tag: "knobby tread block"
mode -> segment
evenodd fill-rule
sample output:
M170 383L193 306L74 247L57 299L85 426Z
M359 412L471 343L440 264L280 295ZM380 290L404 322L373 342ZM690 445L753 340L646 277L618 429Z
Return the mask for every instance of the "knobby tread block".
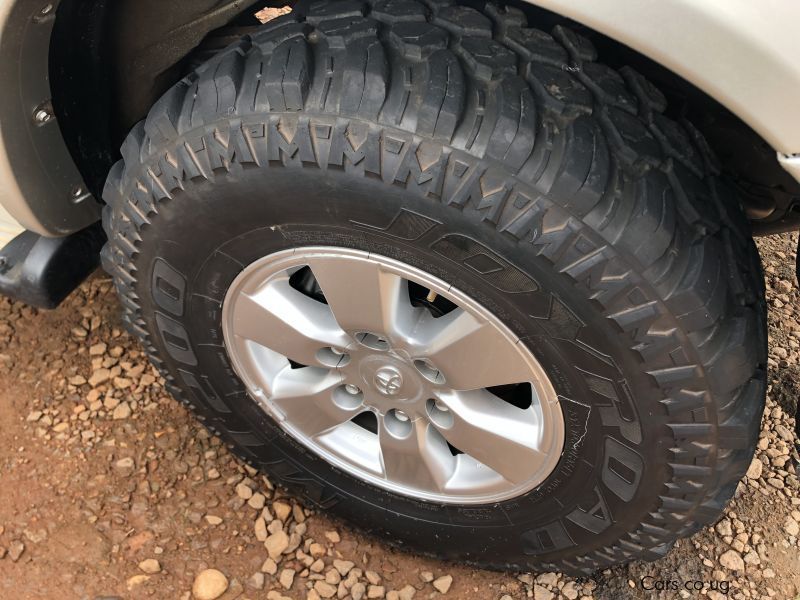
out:
M376 0L371 3L339 0L314 3L305 18L288 14L223 52L173 87L126 139L106 185L104 223L110 239L101 256L122 298L126 321L165 376L177 398L190 402L166 368L143 320L137 293L136 255L141 229L158 216L159 206L189 178L210 178L236 161L260 164L249 152L246 135L232 127L233 120L268 113L275 131L291 113L335 116L345 130L350 122L371 128L367 140L397 159L380 163L363 148L332 149L330 128L312 128L316 146L290 148L288 139L268 159L323 167L348 162L351 174L372 174L460 209L477 207L485 224L550 261L558 271L572 278L623 331L662 396L665 420L664 463L670 472L659 501L641 516L640 524L612 545L546 567L586 573L634 557L652 559L662 556L677 538L714 521L749 463L764 400L766 351L765 312L759 260L746 221L735 197L718 178L718 163L696 128L666 118L664 96L634 69L614 70L600 63L591 42L561 25L550 34L528 26L522 12L489 4L483 12L446 0ZM247 424L210 406L194 406L224 439L247 437L247 458L256 460ZM475 173L451 157L460 152L484 161L485 170ZM430 161L420 143L437 143ZM445 176L437 170L440 163L450 166Z

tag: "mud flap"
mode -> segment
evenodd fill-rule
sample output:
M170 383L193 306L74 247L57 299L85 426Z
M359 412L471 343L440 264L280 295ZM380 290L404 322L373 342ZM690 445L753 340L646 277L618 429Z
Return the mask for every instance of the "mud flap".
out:
M38 308L51 309L56 307L99 266L99 253L107 238L98 222L85 229L63 238L46 238L29 231L21 233L0 250L0 293L21 301Z

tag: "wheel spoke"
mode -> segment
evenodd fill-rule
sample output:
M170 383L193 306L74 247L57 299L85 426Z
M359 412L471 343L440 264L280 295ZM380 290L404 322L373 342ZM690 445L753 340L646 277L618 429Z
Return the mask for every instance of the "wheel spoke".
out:
M515 347L514 343L503 335L496 327L475 317L462 309L457 309L438 319L430 317L418 325L418 334L413 352L418 356L427 358L444 376L448 388L459 390L475 390L499 385L521 383L531 380L530 367Z
M539 469L547 456L539 450L541 430L537 415L534 411L515 407L484 390L466 392L448 392L439 394L439 401L446 406L453 419L444 427L439 427L440 432L454 446L498 473L510 482L517 484L530 479Z
M387 417L379 418L379 437L381 452L381 459L385 478L391 482L407 485L411 487L444 491L447 483L455 470L456 462L445 441L431 425L421 418L411 423L405 436L401 437L389 430L386 421Z
M273 382L269 400L279 411L287 422L294 428L306 436L313 438L351 419L363 409L360 402L347 402L337 401L336 392L340 389L341 379L337 373L309 367L300 369L287 368L276 376Z
M396 338L398 332L409 330L420 313L411 305L408 293L408 282L400 276L385 269L379 263L360 259L344 260L340 257L316 256L309 261L309 265L340 327L349 333L370 332Z
M316 353L322 348L329 347L344 348L353 342L337 324L329 307L305 295L291 287L287 277L272 282L254 295L242 294L238 300L233 325L235 334L245 339L253 341L303 365L320 365Z

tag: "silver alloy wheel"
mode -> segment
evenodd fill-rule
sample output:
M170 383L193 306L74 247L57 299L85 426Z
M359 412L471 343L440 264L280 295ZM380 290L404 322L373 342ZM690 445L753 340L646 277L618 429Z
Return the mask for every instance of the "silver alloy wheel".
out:
M545 372L529 350L490 312L460 291L415 267L367 252L333 247L309 247L272 254L246 267L233 282L223 304L222 323L226 347L234 367L255 400L294 438L334 465L361 480L406 496L442 503L473 504L490 503L518 496L540 484L556 467L564 442L564 422L557 396ZM423 287L430 301L439 296L449 301L450 311L438 315L429 307L412 304L409 281ZM308 267L323 298L299 289L292 278ZM494 392L514 386L528 392L523 404L508 401Z

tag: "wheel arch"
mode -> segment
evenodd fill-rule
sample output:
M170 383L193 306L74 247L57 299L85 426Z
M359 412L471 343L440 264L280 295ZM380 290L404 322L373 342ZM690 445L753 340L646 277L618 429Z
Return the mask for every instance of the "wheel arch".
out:
M2 86L0 97L0 203L11 218L24 228L46 236L64 236L87 226L99 219L100 205L88 192L80 173L71 157L55 118L48 70L50 42L55 22L56 4L37 0L0 0L0 79ZM17 232L19 227L6 217L5 225Z
M62 0L59 6L50 50L50 70L55 109L66 141L89 186L99 197L110 167L118 159L120 143L135 124L144 117L161 94L183 75L183 61L208 33L229 23L258 3L253 0L172 0L166 3L161 0Z
M723 171L736 188L756 236L795 230L800 226L800 119L792 91L800 89L800 67L794 58L800 55L800 42L791 28L800 18L800 5L777 1L756 5L744 0L711 0L699 3L692 0L666 0L655 2L626 2L618 0L509 0L532 11L550 25L567 18L597 45L604 57L616 56L617 68L629 64L645 74L667 94L673 118L686 118L698 127L716 153Z
M657 2L626 2L618 0L524 0L530 3L567 17L604 34L646 56L689 81L726 107L761 135L777 152L787 155L800 154L800 117L798 113L796 95L786 92L800 89L800 66L796 60L800 53L800 42L794 29L800 18L800 4L775 0L755 4L747 0L661 0Z
M177 77L169 72L211 31L230 22L257 3L237 0L87 0L0 0L0 79L3 90L0 94L0 204L21 227L47 237L67 236L99 220L102 205L99 200L109 168L118 157L120 143L132 125L144 115L155 100Z

